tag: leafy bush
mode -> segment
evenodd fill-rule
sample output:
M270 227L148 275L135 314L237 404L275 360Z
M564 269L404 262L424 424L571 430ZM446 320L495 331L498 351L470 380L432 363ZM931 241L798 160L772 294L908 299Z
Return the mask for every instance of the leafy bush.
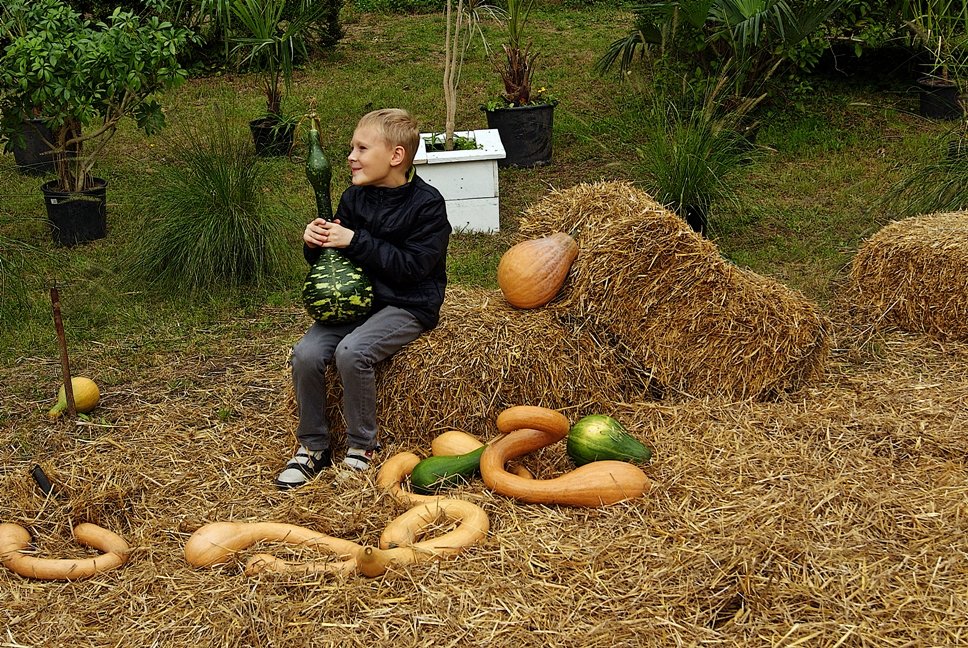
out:
M269 181L268 167L255 153L251 140L227 125L229 120L219 119L210 131L192 129L179 137L166 166L161 170L159 181L145 203L153 208L144 225L143 231L132 247L128 264L133 277L164 288L193 290L221 285L234 286L266 282L281 272L288 246L286 219L279 217L278 210L269 208L264 191Z
M116 7L136 13L143 14L158 4L152 0L65 0L64 4L90 19L97 21L104 20L109 17Z
M7 136L17 136L27 119L38 115L55 136L51 146L58 178L57 188L66 191L80 191L93 186L92 168L122 119L131 118L146 134L156 131L164 125L164 115L158 100L163 91L179 84L187 75L177 62L177 53L191 37L189 33L153 16L146 19L128 11L116 9L105 22L94 24L57 0L14 1L7 4L6 9L20 16L27 28L12 39L0 58L0 95L5 95L5 104L0 125Z
M790 52L789 57L802 70L811 70L826 50L831 49L838 55L848 54L857 57L905 39L907 29L904 24L901 2L897 0L847 0L820 28L810 34Z
M240 34L233 34L232 0L185 0L171 4L162 5L162 14L174 24L190 29L198 36L197 42L180 52L180 59L185 66L196 72L226 66L229 62L231 38ZM345 0L284 0L279 19L285 23L294 21L301 15L313 14L310 23L301 36L310 50L332 47L344 37L344 31L339 17ZM305 61L305 49L301 47L293 51L293 59L297 62ZM157 0L142 0L146 2L154 2Z

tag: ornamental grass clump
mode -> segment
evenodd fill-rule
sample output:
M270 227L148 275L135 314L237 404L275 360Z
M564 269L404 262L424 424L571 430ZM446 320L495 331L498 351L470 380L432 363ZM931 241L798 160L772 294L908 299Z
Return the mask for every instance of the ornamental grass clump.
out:
M658 89L644 101L642 122L636 151L641 161L641 171L652 196L663 205L667 205L688 222L694 230L705 235L709 227L709 213L714 204L735 201L735 191L731 183L731 176L755 150L742 133L748 114L763 97L747 100L731 109L723 109L724 92L729 82L728 76L724 75L697 91L687 86L679 96Z
M29 292L28 273L32 264L31 257L40 253L37 249L26 243L4 236L0 234L0 325L7 326L16 321L20 313L29 306Z
M258 158L250 141L232 132L223 120L217 120L211 131L193 129L178 139L152 193L144 202L152 209L133 247L131 270L135 277L160 286L192 290L220 285L231 286L264 283L281 272L289 243L286 238L287 223L267 202L264 190L268 183L268 167Z
M966 125L962 124L941 136L933 146L921 152L921 157L904 165L904 175L886 192L880 203L881 208L902 216L911 216L939 212L953 212L965 209L968 205L968 143Z

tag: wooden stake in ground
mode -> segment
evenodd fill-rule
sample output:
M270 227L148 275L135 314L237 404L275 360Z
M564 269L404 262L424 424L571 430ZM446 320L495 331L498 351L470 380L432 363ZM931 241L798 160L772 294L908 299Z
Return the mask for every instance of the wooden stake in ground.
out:
M66 338L61 315L59 294L56 283L51 287L50 292L54 322L60 351L62 371L67 407L67 413L70 418L76 418L76 412L67 347Z

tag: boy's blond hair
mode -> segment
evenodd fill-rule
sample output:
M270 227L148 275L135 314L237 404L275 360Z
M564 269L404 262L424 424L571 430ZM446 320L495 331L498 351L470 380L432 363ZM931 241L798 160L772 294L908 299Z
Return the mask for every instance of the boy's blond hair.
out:
M412 163L419 144L419 130L417 122L413 116L406 110L394 108L386 108L372 111L363 116L358 123L357 128L364 127L376 129L390 148L402 146L406 153L406 160L405 169L409 169Z

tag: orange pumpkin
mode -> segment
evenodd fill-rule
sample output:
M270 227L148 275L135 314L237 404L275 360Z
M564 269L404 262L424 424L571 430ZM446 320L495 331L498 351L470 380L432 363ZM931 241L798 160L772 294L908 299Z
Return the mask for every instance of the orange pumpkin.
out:
M571 267L578 254L578 246L574 238L569 234L558 232L549 236L521 242L508 249L500 260L497 271L498 284L507 302L518 308L527 309L540 307L552 301L561 290Z

